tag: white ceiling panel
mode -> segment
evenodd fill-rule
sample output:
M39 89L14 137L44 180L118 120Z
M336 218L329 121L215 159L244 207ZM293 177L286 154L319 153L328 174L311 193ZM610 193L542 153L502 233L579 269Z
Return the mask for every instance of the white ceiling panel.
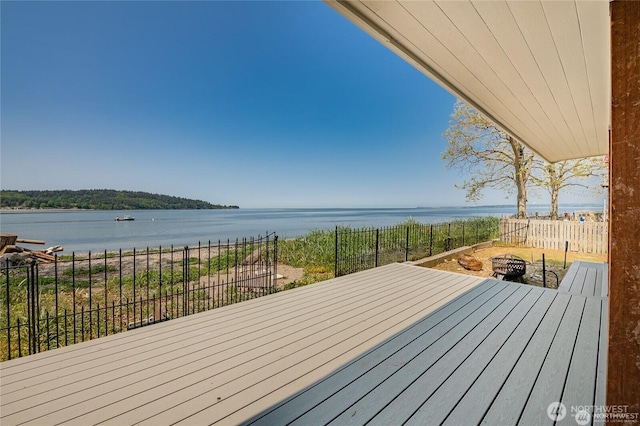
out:
M455 95L465 100L513 136L550 161L607 154L608 150L609 109L610 101L609 7L607 0L587 1L564 1L542 0L520 1L429 1L355 1L327 0L328 4Z

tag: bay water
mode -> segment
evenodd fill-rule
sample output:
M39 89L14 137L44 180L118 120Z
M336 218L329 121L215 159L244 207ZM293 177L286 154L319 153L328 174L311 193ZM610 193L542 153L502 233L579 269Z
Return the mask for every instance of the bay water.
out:
M2 233L16 234L21 238L47 241L45 247L60 245L64 247L62 254L109 251L121 249L125 250L151 248L204 244L260 236L274 231L281 238L291 238L303 235L313 230L330 230L336 226L367 227L381 227L394 225L412 219L421 223L439 223L475 217L494 216L500 217L514 215L515 209L514 205L504 206L491 206L420 208L369 208L253 209L211 210L154 210L108 211L71 210L53 211L26 210L0 212L0 229ZM560 206L560 212L602 211L602 206L584 205ZM125 214L135 217L135 221L115 221L116 215L122 218ZM548 211L548 207L539 206L539 212ZM530 206L527 211L536 212L535 208ZM20 245L34 249L40 246Z

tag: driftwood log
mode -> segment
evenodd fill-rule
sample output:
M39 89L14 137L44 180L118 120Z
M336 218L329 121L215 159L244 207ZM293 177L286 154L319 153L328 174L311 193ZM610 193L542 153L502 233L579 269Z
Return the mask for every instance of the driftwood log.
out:
M18 266L28 263L31 259L35 259L47 261L55 261L55 256L52 254L63 250L63 246L53 246L43 250L34 250L18 246L16 243L37 244L44 245L46 241L19 238L15 234L3 234L0 234L0 265L4 267L9 266Z
M33 244L44 245L45 243L45 241L41 240L37 240L27 239L17 238L15 241L15 242L28 244Z
M52 254L56 252L63 251L64 249L62 246L58 245L57 246L53 246L48 248L45 250L44 249L44 253L48 254Z
M466 254L462 254L458 259L458 263L467 270L478 271L482 270L483 265L481 261L474 257L470 255Z
M49 261L53 261L55 260L55 256L46 253L41 251L34 251L27 249L23 249L24 251L25 252L29 254L33 257L43 260Z

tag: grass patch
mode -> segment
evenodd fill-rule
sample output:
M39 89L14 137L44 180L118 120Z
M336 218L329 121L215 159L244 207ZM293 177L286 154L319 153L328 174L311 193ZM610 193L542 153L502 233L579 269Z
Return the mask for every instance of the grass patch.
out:
M279 241L278 246L278 262L286 264L295 267L308 269L309 268L324 268L324 270L332 270L335 262L335 232L331 230L313 230L306 235L299 238Z

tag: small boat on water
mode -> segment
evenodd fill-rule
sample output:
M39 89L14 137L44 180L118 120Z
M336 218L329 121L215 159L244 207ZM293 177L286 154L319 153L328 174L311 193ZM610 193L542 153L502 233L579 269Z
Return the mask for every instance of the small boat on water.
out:
M115 221L132 221L136 218L128 215L123 216L125 217L119 218L121 217L117 217L116 216Z

